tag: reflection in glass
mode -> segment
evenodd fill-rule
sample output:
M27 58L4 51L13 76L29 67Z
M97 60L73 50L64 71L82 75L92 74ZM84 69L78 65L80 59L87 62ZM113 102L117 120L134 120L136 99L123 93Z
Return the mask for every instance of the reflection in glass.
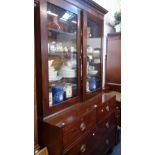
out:
M97 89L101 87L101 54L101 25L98 24L94 21L88 18L87 27L87 75L86 90L87 92L91 92L96 90Z
M76 42L77 20L77 15L73 13L59 7L55 5L48 3L47 9L47 13L48 25L47 23L48 31L48 68L49 90L49 106L51 106L62 103L64 101L73 97L77 96L77 51Z

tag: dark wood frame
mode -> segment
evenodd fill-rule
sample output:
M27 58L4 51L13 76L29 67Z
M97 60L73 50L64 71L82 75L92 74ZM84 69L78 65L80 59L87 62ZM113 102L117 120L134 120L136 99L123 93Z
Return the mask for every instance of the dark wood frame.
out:
M80 79L81 81L80 76L81 72L80 67L81 63L80 56L81 58L80 48L80 44L81 40L80 35L80 22L81 20L80 9L72 5L67 2L60 0L55 1L53 0L40 0L40 20L41 38L41 50L40 52L41 54L39 58L41 66L39 70L41 78L42 83L40 89L37 91L41 91L41 100L39 100L39 114L41 118L47 116L72 105L80 101ZM51 3L55 5L63 8L76 14L77 16L78 21L77 28L77 52L77 58L78 70L77 74L78 74L77 78L78 86L77 93L78 95L76 97L69 99L65 101L61 104L50 107L49 108L49 103L48 80L48 49L47 42L48 44L47 23L47 16L46 12L47 8L47 2Z
M83 100L89 99L90 98L96 95L100 92L102 91L102 85L103 79L102 80L103 75L102 77L103 72L102 74L103 66L103 35L104 37L103 30L103 18L100 18L94 15L89 13L90 12L83 11L83 16L82 14L83 20L81 21L83 21L82 25L83 29L82 27L82 34L83 38L82 40L83 62L82 73L83 71ZM96 90L97 91L91 92L86 92L86 82L87 76L86 72L87 66L87 39L86 40L87 36L87 21L89 17L91 19L97 23L102 25L101 28L100 32L101 34L101 50L100 57L101 55L100 62L101 60L100 66L101 70L100 75L101 83L101 87Z
M37 111L37 100L36 85L36 66L35 68L36 64L35 62L34 67L34 152L37 152L40 147L38 143L38 126Z
M87 37L84 38L84 33L86 33L85 29L87 29L87 23L85 20L88 16L94 20L98 22L98 21L102 22L102 28L101 32L102 36L101 45L102 50L101 55L101 70L102 72L103 54L103 17L107 12L107 11L91 0L36 0L38 4L37 10L35 13L35 38L35 42L36 74L37 78L36 79L37 100L38 124L38 135L37 142L39 139L39 145L42 147L49 145L50 149L58 154L63 154L63 147L62 142L63 135L62 130L65 126L73 123L74 125L74 121L66 118L73 118L76 124L80 118L82 122L84 117L91 111L95 111L95 115L93 112L92 116L95 117L97 110L96 108L103 104L108 97L102 97L102 87L93 93L87 94L83 91L82 84L87 85L82 80L86 78L86 73L80 71L86 67L86 63L83 56L85 51L86 55L86 48L84 52L85 44L84 41ZM48 58L47 45L48 41L47 20L47 1L53 4L63 8L77 14L78 18L77 41L77 45L78 51L77 55L78 61L78 91L79 95L76 97L66 101L61 104L54 106L50 108L48 100L49 100L48 84ZM69 120L72 121L67 123L69 124L64 124L64 126L62 122L62 127L58 128L56 124L52 124L52 119L55 119L61 122L61 120L66 123L65 120ZM79 101L83 98L85 100L91 97L93 97L89 100L85 101ZM103 76L101 71L101 83ZM84 66L81 68L81 64ZM81 72L83 75L81 77Z
M108 11L99 5L95 2L91 0L64 0L66 1L84 10L85 10L93 15L94 15L100 18L103 18L104 14L106 14Z
M36 47L37 45L36 56L36 61L37 67L36 65L37 87L37 99L38 103L37 107L38 113L38 119L42 119L45 117L58 112L68 107L77 103L83 98L83 100L85 100L97 94L102 91L102 88L97 90L97 91L90 93L86 93L80 84L86 85L84 81L82 83L82 81L86 76L85 72L82 72L83 76L82 80L81 73L81 64L83 64L83 68L87 67L84 63L85 61L83 56L82 49L87 44L83 44L84 42L84 30L84 29L88 27L84 25L86 21L84 20L88 16L94 20L98 23L98 22L103 24L103 17L107 12L107 10L106 10L101 7L96 3L90 0L91 1L83 0L40 0L40 7L39 8L36 17L37 15L37 24L35 32L37 35L37 42ZM48 59L47 44L48 40L47 21L47 12L46 14L47 6L47 2L51 3L55 5L63 8L76 14L77 14L78 21L77 36L77 46L78 54L77 52L78 70L78 96L67 100L65 101L61 104L50 107L49 106L49 98L48 85L49 87L48 78ZM102 47L101 58L101 71L102 71L103 51L103 35L102 37L102 44L101 49ZM101 30L102 36L103 34L103 25ZM101 84L102 82L102 72L101 73ZM86 10L82 13L81 9ZM82 38L82 34L83 36L83 41ZM84 15L85 17L82 16ZM82 20L80 19L83 18Z
M36 60L38 52L37 54L37 52L39 49L38 43L40 38L39 35L40 37L39 28L41 27L37 26L39 27L36 26L39 21L39 15L38 17L40 4L39 0L35 0L34 3L34 44L35 42L34 47L34 152L37 152L38 151L40 147L38 143L38 124L37 109L38 97L37 99L38 95L37 90L38 89L37 84L37 69L40 69L35 67L37 67L36 63L38 61Z

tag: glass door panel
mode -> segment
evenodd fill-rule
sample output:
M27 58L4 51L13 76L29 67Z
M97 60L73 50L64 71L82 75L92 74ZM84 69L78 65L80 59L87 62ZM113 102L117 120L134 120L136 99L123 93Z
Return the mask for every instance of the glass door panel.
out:
M50 3L47 3L47 16L48 26L47 24L48 30L48 69L49 91L49 106L51 106L62 103L67 100L69 99L77 96L77 86L78 82L77 73L77 15L71 12Z
M102 25L97 23L91 19L89 17L87 20L87 64L86 73L87 77L86 86L86 92L91 92L95 91L99 88L101 88L102 81L101 78L101 56L102 42L101 44L102 38L102 33L101 35Z

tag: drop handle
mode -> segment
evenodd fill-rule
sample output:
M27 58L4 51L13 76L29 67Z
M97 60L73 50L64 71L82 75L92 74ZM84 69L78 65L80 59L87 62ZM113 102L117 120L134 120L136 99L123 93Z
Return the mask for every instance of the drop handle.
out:
M107 107L105 108L108 113L110 111L109 106L105 106Z
M86 125L83 121L80 125L81 132L82 130L83 132L86 128Z
M82 153L86 151L86 145L84 144L82 144L80 149Z
M117 105L116 110L119 110L119 107Z
M95 108L99 107L95 104L94 107Z
M109 144L109 139L106 139L105 142L108 146Z
M108 121L105 125L108 129L110 126Z

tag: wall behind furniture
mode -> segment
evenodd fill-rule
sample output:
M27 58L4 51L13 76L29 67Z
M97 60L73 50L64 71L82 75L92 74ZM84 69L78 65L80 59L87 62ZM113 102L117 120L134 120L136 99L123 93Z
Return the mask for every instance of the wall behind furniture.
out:
M104 52L103 57L103 62L104 60L103 65L104 65L103 68L103 87L105 83L105 64L106 48L106 41L107 33L114 32L115 32L113 27L111 26L110 25L110 24L114 24L114 19L113 17L115 12L121 10L121 0L101 0L103 1L99 0L92 0L94 1L100 5L107 10L108 10L108 13L105 15L104 20L104 44L103 44L104 46L103 51L104 49L103 54Z

